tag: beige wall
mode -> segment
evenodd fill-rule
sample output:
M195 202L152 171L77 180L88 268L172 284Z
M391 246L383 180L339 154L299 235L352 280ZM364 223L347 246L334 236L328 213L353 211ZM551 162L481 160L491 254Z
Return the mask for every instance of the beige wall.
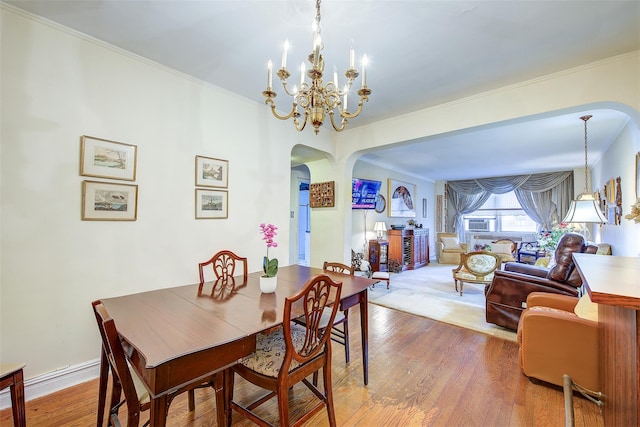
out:
M99 338L90 305L91 300L198 281L197 262L222 249L230 249L248 257L250 270L259 271L265 251L257 226L263 221L280 225L279 247L269 253L288 265L289 249L290 152L295 143L331 147L331 136L296 133L290 123L275 120L266 106L205 84L145 60L2 7L2 20L1 213L0 360L27 362L25 377L29 379L96 360L99 354ZM86 178L79 175L80 135L91 135L138 146L137 181L139 188L138 214L136 222L80 221L81 183ZM229 160L229 218L222 220L194 220L194 167L196 154Z
M640 195L636 193L636 153L640 152L640 137L634 123L628 123L612 144L603 157L593 169L592 174L592 190L597 191L602 191L604 184L611 179L621 178L623 217L620 225L614 225L608 224L594 227L593 234L593 240L599 243L611 243L613 255L632 256L640 256L640 224L624 219L624 215L630 213L630 207Z

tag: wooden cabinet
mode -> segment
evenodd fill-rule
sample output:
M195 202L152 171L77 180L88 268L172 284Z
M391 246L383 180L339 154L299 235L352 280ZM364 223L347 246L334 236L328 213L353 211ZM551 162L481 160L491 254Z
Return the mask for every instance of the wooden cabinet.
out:
M419 268L429 263L429 229L413 229L409 230L388 230L389 244L389 251L388 258L397 261L401 266L403 270Z
M587 291L592 301L598 304L598 312L599 350L602 391L603 410L604 426L625 426L640 425L640 288L637 281L640 276L640 260L636 257L611 256L573 253L573 257Z
M369 261L371 268L373 272L380 271L384 272L387 271L388 253L389 242L381 240L369 240Z

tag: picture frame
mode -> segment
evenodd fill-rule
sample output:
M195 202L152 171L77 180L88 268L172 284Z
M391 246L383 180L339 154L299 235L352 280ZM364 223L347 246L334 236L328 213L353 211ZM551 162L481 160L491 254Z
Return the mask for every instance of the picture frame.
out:
M88 221L133 221L137 220L138 189L138 185L84 180L82 183L82 202L81 219Z
M640 199L640 152L639 150L636 154L636 199Z
M228 192L224 190L197 189L195 191L195 219L224 219L228 218Z
M422 216L423 218L427 218L427 200L428 199L424 198L422 200Z
M82 135L81 139L80 162L80 175L93 177L115 179L130 181L136 181L137 161L137 146L90 136Z
M310 183L310 208L316 208L335 207L335 181L327 181L329 182L315 183Z
M388 217L403 217L416 218L416 197L416 186L413 184L389 178L388 181L388 196L387 200L388 206Z
M386 207L386 200L382 194L378 193L376 197L376 204L374 209L376 213L383 213Z
M205 187L228 188L228 161L226 160L202 156L196 155L195 160L195 186Z

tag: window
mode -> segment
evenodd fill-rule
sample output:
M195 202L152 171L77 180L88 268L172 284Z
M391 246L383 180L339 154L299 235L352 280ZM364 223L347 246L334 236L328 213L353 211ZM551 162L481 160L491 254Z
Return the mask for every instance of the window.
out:
M482 207L474 212L464 216L465 231L474 232L484 231L495 232L537 232L537 225L525 212L520 205L513 191L505 194L492 194Z

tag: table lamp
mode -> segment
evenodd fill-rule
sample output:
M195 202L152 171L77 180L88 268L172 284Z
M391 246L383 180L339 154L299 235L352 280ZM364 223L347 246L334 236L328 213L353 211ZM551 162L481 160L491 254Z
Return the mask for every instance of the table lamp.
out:
M377 240L382 240L382 236L383 232L387 231L387 230L385 222L381 221L377 221L374 225L374 229L377 233Z

